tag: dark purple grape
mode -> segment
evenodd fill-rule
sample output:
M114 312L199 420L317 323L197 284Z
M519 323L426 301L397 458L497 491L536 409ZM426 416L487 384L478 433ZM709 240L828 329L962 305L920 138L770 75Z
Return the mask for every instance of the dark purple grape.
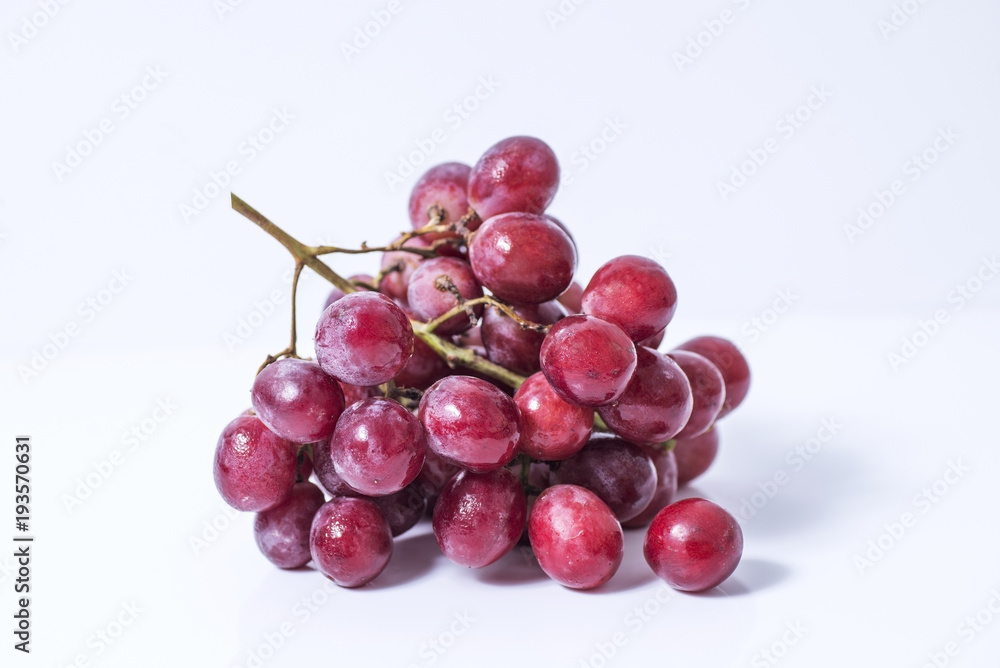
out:
M584 291L582 301L583 312L603 318L620 326L635 343L653 336L665 328L672 318L676 307L677 297L675 286L664 268L653 260L639 256L627 255L614 258L603 265L594 275Z
M685 426L674 438L681 439L690 439L708 430L715 421L724 404L725 398L725 384L721 372L709 361L701 355L690 351L677 350L667 353L680 367L690 383L693 406L691 415Z
M313 460L314 472L317 478L325 490L332 496L360 496L358 492L350 487L337 473L331 457L330 444L330 439L326 439L314 445L314 456Z
M483 344L490 360L522 376L530 375L540 370L539 353L545 334L521 327L519 323L499 309L491 306L485 309L481 328ZM565 309L556 301L551 301L536 305L522 305L515 308L515 312L527 321L543 325L551 325L567 315Z
M614 324L589 315L573 315L565 318L553 325L543 341L540 353L541 370L557 394L566 401L581 406L596 407L612 403L625 392L636 366L636 348L622 329Z
M448 283L454 287L465 301L483 297L483 291L468 262L452 257L439 257L426 260L412 274L408 287L407 298L409 306L418 320L429 322L451 310L459 304L457 297L447 288ZM441 336L446 336L460 333L469 329L473 324L468 315L462 312L437 325L435 333ZM483 304L471 307L477 320L483 313Z
M542 373L536 373L525 380L515 393L514 400L521 414L522 422L521 452L533 458L548 461L562 460L574 455L585 445L591 434L594 420L593 410L566 403L555 393Z
M678 470L678 484L683 485L702 475L708 469L715 459L718 451L719 441L718 427L714 426L704 433L689 439L679 439L675 441L674 453L676 458Z
M433 512L433 532L442 552L451 560L463 566L478 568L492 563L511 550L520 538L526 522L527 508L525 496L518 478L509 470L502 468L482 473L463 471L454 476L441 491Z
M295 484L289 497L281 504L269 510L258 513L255 519L254 532L257 545L266 558L279 567L289 569L301 567L311 560L309 540L312 521L316 513L325 501L323 493L317 486L310 482L300 482Z
M528 527L529 538L535 556L544 572L562 585L576 589L591 589L606 583L617 572L623 557L624 539L621 527L609 507L591 491L575 485L555 485L544 490L534 503L529 516Z
M693 403L689 381L677 363L665 355L640 346L637 350L637 366L627 389L614 403L599 408L598 413L611 430L630 441L650 445L664 442L674 437L686 424L691 414Z
M370 498L380 509L388 522L393 537L399 536L415 526L424 513L426 505L426 501L419 488L420 483L419 478L403 489L390 495Z
M421 470L427 446L423 429L419 421L399 403L391 399L376 397L358 402L345 410L330 441L330 457L337 475L354 490L369 496L384 496L400 491L414 480Z
M577 261L576 251L570 238L557 226L542 216L528 213L508 213L486 219L473 237L469 247L469 260L477 279L498 298L517 304L537 304L555 299L571 285Z
M378 385L392 379L405 365L412 353L413 345L413 332L409 320L401 308L384 295L372 292L355 292L340 299L324 311L316 327L315 344L317 359L322 370L345 383L365 386Z
M327 438L332 434L344 406L344 397L337 380L328 375L315 362L285 357L265 367L255 378L251 392L251 398L254 410L267 427L276 434L295 443L308 443Z
M419 404L418 416L426 431L428 445L432 451L468 469L481 472L501 468L515 456L521 433L521 421L519 412L512 399L490 383L470 376L456 375L438 381L425 392Z
M516 136L502 140L488 149L473 167L469 176L468 201L483 220L502 213L517 212L542 213L554 197L559 184L560 175L558 162L553 151L545 142L532 137Z
M693 339L677 347L678 350L684 350L696 353L703 356L718 368L725 382L725 400L722 409L716 419L720 419L728 414L742 403L747 394L750 384L750 370L745 358L736 346L730 341L721 337L709 336L701 336Z
M734 572L742 556L743 542L742 530L732 515L718 505L701 498L688 498L669 505L657 514L649 528L644 543L644 556L654 573L674 588L684 591L702 591L719 585Z
M653 499L657 486L657 472L651 457L644 448L616 437L594 436L579 453L559 463L550 476L552 484L570 484L582 486L593 492L609 506L619 521L624 522L634 518L646 508Z
M657 474L657 484L653 499L647 507L640 514L623 524L627 528L639 528L648 525L659 511L671 503L676 495L678 487L678 466L673 452L662 447L642 446L653 461Z
M219 493L229 505L240 511L264 511L279 505L288 498L296 481L298 446L270 431L256 415L241 415L227 425L218 439L214 460L214 480Z
M310 534L310 552L317 568L328 578L343 587L358 587L366 584L382 572L391 557L393 544L390 527L386 519L375 503L367 499L346 497L335 497L319 508L314 518Z

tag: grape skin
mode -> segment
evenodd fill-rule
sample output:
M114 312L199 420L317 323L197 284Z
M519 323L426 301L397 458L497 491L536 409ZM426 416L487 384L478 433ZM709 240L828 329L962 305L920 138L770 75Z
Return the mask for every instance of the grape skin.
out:
M398 402L388 398L376 397L363 400L345 410L330 441L330 458L337 474L343 482L358 492L370 496L384 496L400 491L416 478L422 467L427 446L423 428L418 420Z
M465 468L480 472L501 468L516 455L521 433L521 417L514 401L495 386L483 380L469 376L455 375L438 381L425 392L418 407L418 418L425 428L428 445L433 452Z
M589 315L573 315L565 318L554 324L544 339L540 352L541 370L557 394L566 401L576 405L595 408L614 402L624 393L636 368L637 360L636 348L624 331L614 324Z
M320 507L314 518L310 532L310 552L317 568L328 578L343 587L359 587L368 583L384 570L391 556L393 545L390 526L376 504L368 499L345 497L335 497Z
M545 334L521 327L519 323L495 307L489 307L484 310L481 328L483 344L490 360L520 375L527 376L540 370L539 354ZM551 325L567 315L565 309L556 301L551 301L536 305L521 305L514 309L519 316L530 322L543 325Z
M563 484L549 487L540 494L530 512L528 524L529 539L535 556L544 572L562 585L576 589L591 589L605 584L617 571L623 558L624 538L621 527L609 507L592 492L580 486Z
M748 392L750 384L750 371L747 361L735 344L724 338L712 336L700 336L682 344L676 349L693 352L702 355L718 368L725 382L725 400L722 409L716 419L724 417L741 404Z
M549 384L541 372L527 378L515 393L513 398L520 411L522 419L522 435L519 449L531 458L547 461L556 461L572 457L585 446L592 432L594 417L593 410L573 405L562 400Z
M469 208L467 193L468 184L471 167L462 163L450 162L437 165L426 171L415 184L412 190L408 205L408 212L413 229L418 230L429 223L433 207L439 208L444 214L441 224L454 224L465 215ZM431 241L446 235L440 233L425 236Z
M502 468L482 473L463 471L454 476L441 491L433 512L433 531L441 551L455 563L472 568L479 568L493 563L513 548L522 534L527 517L526 499L520 483L516 476L507 469Z
M582 312L600 317L621 326L633 341L637 343L654 336L668 325L674 314L677 302L677 293L673 282L663 267L651 259L633 255L626 255L614 258L603 265L593 276L584 291L582 299Z
M424 261L413 273L410 279L407 291L407 300L410 308L419 321L429 322L444 314L458 305L458 299L450 291L439 289L439 281L446 277L456 289L464 300L472 300L483 296L483 291L468 263L454 257L439 257ZM473 324L468 315L464 311L439 324L435 330L438 335L443 336L458 334L471 328ZM477 320L483 313L483 304L471 307Z
M713 425L723 407L725 399L725 384L721 373L712 363L702 356L689 351L676 350L667 354L682 370L689 381L692 395L692 410L691 415L683 429L675 435L676 439L689 439L705 432Z
M656 575L676 589L693 592L706 590L719 585L734 572L742 556L743 542L742 530L732 515L716 504L701 498L688 498L669 505L658 513L648 529L643 548L645 559Z
M468 201L483 221L498 214L512 212L524 212L541 214L553 199L559 184L559 165L553 150L540 139L524 136L514 136L500 141L488 149L473 167L469 176Z
M474 235L469 246L469 260L478 281L500 299L516 304L537 304L555 299L570 286L577 263L576 251L570 238L557 226L542 216L519 212L499 215L486 220Z
M676 439L674 450L678 469L678 484L683 485L704 474L716 458L719 445L719 434L717 426L713 426L706 432L690 439Z
M406 314L386 296L371 292L356 292L347 295L330 306L322 315L316 327L315 342L317 359L322 370L343 382L365 386L378 385L392 379L405 365L413 351L413 331Z
M241 511L264 511L279 505L288 498L296 481L297 467L297 445L272 433L257 416L240 415L227 425L218 439L214 460L214 480L220 495L232 507Z
M269 429L282 438L301 444L322 440L330 436L344 407L344 397L338 381L325 373L316 362L292 358L285 358L276 361L263 369L254 380L251 391L252 404L257 414Z
M279 505L256 515L254 525L255 540L262 553L271 562L283 569L291 569L303 566L310 561L309 537L312 521L316 513L326 500L323 493L317 486L309 482L300 482L295 484L289 497Z

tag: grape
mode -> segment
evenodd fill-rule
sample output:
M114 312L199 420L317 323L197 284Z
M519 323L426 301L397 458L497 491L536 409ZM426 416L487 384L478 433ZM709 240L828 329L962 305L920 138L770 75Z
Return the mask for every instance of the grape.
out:
M483 291L467 262L453 257L439 257L424 261L413 273L408 286L407 297L410 308L420 321L428 322L442 315L458 305L458 299L449 289L444 289L449 281L466 301L484 296ZM437 326L434 332L441 336L453 335L468 330L473 324L466 312L462 312L450 318ZM477 320L483 313L483 304L471 307Z
M368 386L381 384L393 378L405 365L412 353L413 345L413 330L404 312L386 296L371 292L355 292L340 299L324 311L316 327L315 342L317 359L322 370L345 383Z
M317 511L324 503L325 499L322 491L311 482L300 482L295 484L287 500L275 507L257 514L254 525L255 540L259 548L266 558L279 567L289 569L301 567L310 561L309 537L312 521Z
M612 511L618 520L624 522L634 518L646 508L653 499L657 488L657 472L649 453L640 446L615 437L598 436L591 439L579 453L559 463L550 476L552 484L570 484L582 486L596 494Z
M522 422L521 451L532 458L549 461L561 460L573 456L585 445L592 431L594 415L592 410L567 403L558 396L541 373L536 373L526 379L512 397L521 414Z
M399 403L391 399L378 397L363 400L345 410L330 441L330 458L339 477L354 490L369 496L385 496L401 490L414 480L421 470L427 445L423 429L419 421Z
M498 298L518 304L535 304L553 300L565 291L572 281L577 261L576 251L570 238L554 224L542 216L528 213L507 213L487 219L474 235L469 246L469 260L476 278Z
M557 299L566 309L571 314L578 314L582 312L582 304L583 288L578 282L572 281L570 285Z
M277 435L295 443L308 443L327 438L332 434L344 406L344 397L338 381L326 374L315 362L291 358L285 358L276 361L264 368L255 378L251 392L252 405L257 414L267 427Z
M519 323L495 307L485 308L481 329L483 344L490 360L520 375L530 375L540 370L539 353L545 334L521 327ZM515 312L525 320L543 325L551 325L567 315L565 309L556 301L551 301L536 305L523 305L515 308Z
M415 526L424 513L426 505L426 500L419 490L419 478L403 489L390 495L370 498L380 509L388 522L393 537L399 536Z
M330 438L316 444L314 451L314 471L318 480L326 491L333 496L361 496L358 492L350 487L337 473L331 457L330 448Z
M637 359L635 345L617 325L589 315L572 315L554 324L543 341L540 353L541 370L557 394L567 402L585 407L598 407L615 401L624 393L636 368Z
M614 403L599 408L598 413L611 430L625 438L636 443L652 445L671 439L684 427L692 412L693 401L689 382L678 364L665 355L640 346L637 350L637 366L627 389Z
M393 299L405 302L407 298L407 290L410 279L416 268L420 265L424 258L417 254L402 250L396 250L383 253L379 269L384 270L397 265L399 270L386 273L383 277L378 287L381 292ZM429 248L430 243L422 237L413 237L403 245L409 248Z
M413 352L403 369L395 376L394 381L397 387L425 389L438 380L450 374L451 370L446 361L418 337L414 337Z
M424 394L418 407L418 416L426 431L428 445L432 451L468 469L480 472L501 468L515 456L521 433L521 419L517 408L512 399L490 383L470 376L458 375L445 378L432 385Z
M429 223L435 207L444 214L441 223L452 224L457 222L467 213L469 206L467 191L471 167L462 163L450 162L432 167L422 175L412 189L408 207L410 220L414 229L418 230ZM446 236L441 233L424 236L430 240Z
M690 439L679 439L675 441L674 453L677 461L678 475L678 484L683 485L702 475L711 465L717 454L719 442L718 426L713 426L707 431Z
M623 558L624 539L621 527L609 507L591 491L575 485L555 485L544 490L534 503L529 516L528 529L530 542L540 566L547 575L564 586L577 589L591 589L606 583L617 571Z
M462 471L452 478L441 491L433 512L433 533L442 551L450 560L460 565L477 568L491 564L512 549L522 534L527 516L526 499L518 478L509 470L501 468L485 472Z
M297 465L297 445L272 433L257 416L241 415L227 425L218 439L214 459L214 480L219 493L230 506L241 511L264 511L279 505L288 498L296 481Z
M721 337L709 336L701 336L693 339L677 347L677 350L683 350L692 352L702 355L718 368L724 380L725 386L725 400L722 409L716 419L721 419L737 407L744 399L749 389L750 381L750 371L746 360L735 344Z
M650 337L641 341L637 345L644 346L653 350L657 350L661 344L664 338L666 331L666 327L664 329Z
M666 327L672 318L676 307L677 297L675 286L666 271L655 261L640 256L626 255L614 258L603 265L593 276L584 291L582 301L583 313L597 316L619 325L635 343L653 336Z
M390 527L386 519L375 503L367 499L346 497L335 497L320 507L314 518L310 533L310 551L317 568L328 578L343 587L358 587L368 583L383 571L391 556L393 544Z
M559 185L559 166L555 154L546 143L533 137L515 136L503 140L488 149L473 167L469 176L468 201L483 220L502 213L515 212L542 213L552 200Z
M421 494L427 501L427 510L432 511L441 490L450 478L463 469L428 448L423 467L415 482Z
M330 292L324 305L323 310L324 310L332 304L342 298L345 294L340 288L334 287ZM373 281L373 277L367 274L357 274L348 278L348 281L355 285L359 282L371 285ZM367 288L359 287L360 290L364 290Z
M693 405L691 415L685 426L674 438L689 439L707 431L712 425L722 408L725 398L725 385L722 375L716 367L704 357L690 351L675 350L668 354L680 367L690 383Z
M377 396L382 396L381 392L378 386L366 386L352 385L348 383L338 382L345 397L345 406L349 406L365 398ZM414 355L416 355L417 345L418 339L414 338Z
M718 505L701 498L688 498L672 504L661 510L652 521L646 536L643 549L646 561L657 575L674 588L684 591L701 591L717 586L734 572L742 556L743 538L741 529L733 516Z
M657 484L653 499L645 509L635 517L622 524L628 528L639 528L648 525L659 511L671 503L678 490L678 465L673 451L660 447L642 446L653 461L657 474Z
M573 235L567 226L558 219L549 214L543 214L543 216L562 230L567 236L573 244L574 248L577 252L579 256L578 246Z

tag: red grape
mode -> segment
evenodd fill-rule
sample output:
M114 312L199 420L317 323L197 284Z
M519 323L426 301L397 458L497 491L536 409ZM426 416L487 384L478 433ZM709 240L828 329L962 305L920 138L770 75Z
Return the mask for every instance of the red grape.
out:
M535 304L553 300L565 291L572 281L577 261L576 251L570 238L554 224L542 216L528 213L507 213L487 219L474 235L469 246L469 260L477 279L497 297L518 304Z
M330 456L336 472L345 483L362 494L373 496L385 496L401 490L414 480L421 470L427 445L423 429L419 421L399 403L391 399L376 397L358 402L344 411L330 442Z
M469 176L468 191L468 201L483 220L502 213L515 212L542 213L554 197L559 184L559 166L555 154L546 143L536 138L524 136L515 136L503 140L488 149L473 167Z
M369 498L380 508L388 523L393 537L399 536L415 526L424 513L426 505L426 500L419 490L419 478L403 489L390 495Z
M665 328L672 318L676 307L677 297L675 286L664 268L653 260L639 256L627 255L614 258L603 265L593 276L584 291L582 301L583 312L603 318L621 326L635 343L651 337Z
M264 511L279 505L288 498L296 481L297 467L297 445L272 433L257 416L240 415L227 425L218 439L214 460L214 480L219 493L230 506L241 511Z
M666 331L666 327L659 332L648 338L643 340L637 344L649 348L653 350L657 350L661 344L664 338Z
M661 447L641 446L650 456L657 471L657 484L653 499L645 509L635 517L623 523L624 528L637 528L647 526L659 511L671 503L678 490L678 465L673 451Z
M413 353L402 370L395 376L394 381L397 387L425 389L438 380L450 374L451 370L446 361L418 337L414 337L413 346Z
M671 439L683 428L691 415L693 403L690 384L678 364L665 355L640 346L637 350L637 365L627 389L614 403L599 408L598 413L612 431L633 442L651 445Z
M325 373L316 362L292 358L285 358L276 361L264 368L255 378L251 392L252 405L257 414L267 427L279 436L296 443L307 443L324 439L330 436L344 407L344 397L338 381Z
M623 558L624 539L621 527L609 507L591 491L575 485L555 485L544 490L531 508L528 524L529 539L536 558L544 572L562 585L577 589L591 589L606 583L617 571Z
M550 478L552 484L572 484L581 486L593 492L607 504L619 521L624 522L634 518L646 508L653 499L657 488L657 472L648 450L617 437L595 436L575 455L561 462L552 472Z
M377 396L382 396L379 386L367 386L353 385L348 383L338 382L345 397L345 407L357 402L365 398ZM417 346L417 340L415 337L414 342L414 354L416 354Z
M669 505L657 514L648 530L643 547L645 559L656 574L674 588L684 591L701 591L717 586L734 572L742 556L743 542L742 530L732 515L716 504L701 498L688 498Z
M702 475L710 466L716 457L719 444L718 426L714 426L707 431L690 439L679 439L675 441L674 453L677 461L678 475L678 484L683 485Z
M468 262L452 257L439 257L424 261L412 274L407 291L407 300L411 309L418 320L428 322L442 315L458 305L458 299L450 290L444 289L448 282L456 288L464 300L472 300L483 296L483 291ZM450 318L437 326L434 332L441 336L457 334L470 329L473 324L466 312L462 312ZM483 304L471 307L477 319L483 314Z
M266 558L279 567L288 569L302 567L310 561L309 536L313 518L325 500L323 493L317 486L310 482L301 482L295 484L287 500L275 507L257 514L254 525L255 540L259 548Z
M722 408L725 398L725 385L722 375L714 365L701 355L689 351L675 350L666 355L679 365L690 383L693 405L691 415L685 426L674 438L689 439L707 431L713 424Z
M341 298L346 294L339 288L334 286L331 290L324 305L323 310ZM368 284L371 284L374 279L371 275L365 274L357 274L350 277L348 280L353 283L360 282ZM358 288L363 290L366 288Z
M570 285L557 299L566 309L571 314L578 314L582 312L582 304L583 288L578 282L572 281Z
M593 410L566 403L555 393L542 373L536 373L526 379L515 393L513 398L520 411L522 419L522 435L519 449L532 458L548 461L562 460L574 455L585 445L592 431L594 416Z
M511 550L520 538L526 522L527 508L525 496L518 478L509 470L502 468L486 472L462 471L451 479L441 491L433 512L433 532L442 552L451 560L463 566L477 568L489 565Z
M701 336L693 339L677 347L678 350L685 350L702 355L718 368L725 382L725 400L722 409L716 419L720 419L728 414L742 403L749 389L750 381L750 371L747 361L738 348L730 341L721 337L709 336Z
M331 455L331 448L330 439L325 439L315 445L313 462L315 475L325 490L332 496L359 496L358 492L350 487L340 476L336 471Z
M437 207L444 215L441 222L447 224L455 223L467 213L469 206L467 191L471 167L462 163L450 162L432 167L423 174L412 189L408 206L410 221L415 230L427 225L431 217L433 208ZM426 235L428 239L438 238L442 235Z
M383 253L380 265L380 270L385 270L391 267L398 266L400 270L387 272L380 281L379 290L390 298L405 302L407 298L407 290L410 279L416 268L420 265L424 258L417 254L402 250L396 250ZM413 237L405 243L403 247L418 248L429 248L430 243L422 237Z
M490 360L520 375L530 375L540 370L539 353L545 334L521 327L519 323L496 308L490 307L485 309L481 328L483 344ZM565 309L556 301L551 301L536 305L523 305L515 308L515 312L527 321L545 325L553 324L567 315Z
M424 394L418 407L418 416L426 431L428 447L434 452L468 469L481 472L501 468L515 456L521 433L521 417L513 400L492 384L472 376L457 375L445 378L432 385Z
M341 381L356 385L377 385L392 379L405 365L413 351L413 332L408 317L391 299L379 293L367 292L355 292L340 299L324 311L316 327L315 342L317 360L324 371Z
M383 571L391 556L393 544L390 527L386 519L375 503L367 499L346 497L335 497L319 508L313 521L310 534L310 549L312 558L319 570L327 577L342 587L358 587L368 583Z
M598 407L615 401L625 392L637 364L636 348L623 330L614 324L590 315L572 315L554 324L544 339L540 352L541 370L558 395L567 402L586 407Z

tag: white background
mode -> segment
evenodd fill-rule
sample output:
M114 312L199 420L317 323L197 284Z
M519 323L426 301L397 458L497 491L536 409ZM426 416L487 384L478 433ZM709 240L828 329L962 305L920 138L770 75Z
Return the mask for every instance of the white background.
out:
M14 607L12 549L0 549L0 607L3 665L197 666L247 666L269 637L287 635L262 665L317 663L358 666L643 665L768 666L767 648L786 666L923 665L952 642L948 666L994 666L1000 641L1000 570L996 430L1000 281L981 281L1000 248L998 231L1000 7L989 0L804 2L765 0L684 3L564 1L565 20L555 20L559 2L409 2L349 59L342 50L387 2L244 2L224 12L213 0L68 2L46 19L37 0L6 0L0 13L0 328L1 539L11 540L14 435L33 436L32 655L15 652L9 628ZM392 189L385 178L439 127L445 138L416 171L449 159L472 163L489 144L514 133L541 136L556 150L567 178L550 210L570 225L580 246L582 281L614 254L641 253L666 263L681 297L665 347L713 331L742 345L755 373L749 400L723 425L721 458L688 493L712 498L735 513L779 471L789 476L744 524L744 561L729 582L704 595L665 596L641 558L641 532L628 533L624 566L607 587L589 594L564 590L516 553L477 573L453 565L440 555L425 525L400 540L386 573L364 590L328 589L316 571L282 572L265 562L253 545L250 516L228 517L211 481L211 457L219 430L249 403L248 387L263 356L286 345L290 258L277 244L230 210L225 191L186 221L182 211L231 160L241 168L229 187L304 242L349 245L387 240L408 225L405 205L414 174ZM302 281L300 318L305 348L327 287L312 274ZM718 187L771 138L778 149L725 199ZM845 229L897 179L899 195L860 235ZM243 142L267 126L276 109L294 117L251 161ZM103 123L113 130L67 174L54 165ZM837 430L799 470L794 456L827 420ZM79 504L66 502L117 451L117 464ZM335 259L343 274L374 267L375 258ZM916 519L896 538L886 533L906 512ZM829 92L826 101L801 110L813 89ZM779 315L768 310L783 291L792 305ZM159 401L174 407L164 421L152 422ZM953 136L944 153L932 148L940 131ZM148 432L134 448L124 438L133 427ZM803 120L792 134L781 119L797 112ZM954 463L963 476L933 486ZM261 325L232 342L244 319ZM451 646L441 655L425 648L431 638ZM96 634L122 631L108 646ZM911 162L926 151L926 171Z

